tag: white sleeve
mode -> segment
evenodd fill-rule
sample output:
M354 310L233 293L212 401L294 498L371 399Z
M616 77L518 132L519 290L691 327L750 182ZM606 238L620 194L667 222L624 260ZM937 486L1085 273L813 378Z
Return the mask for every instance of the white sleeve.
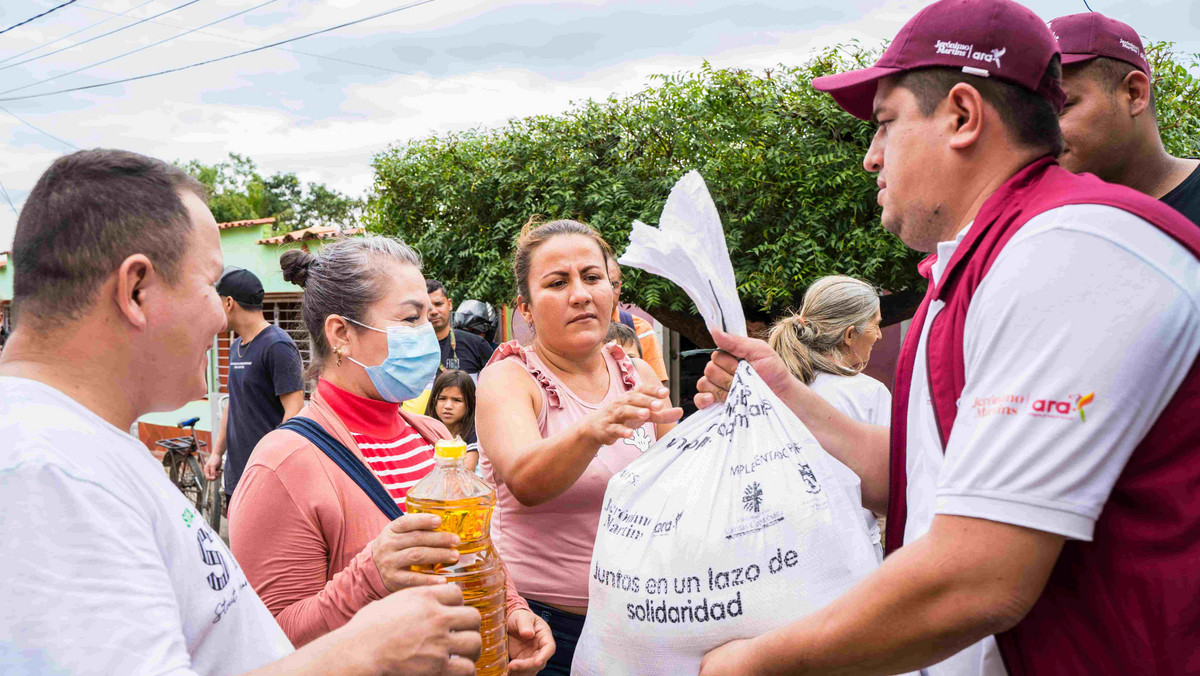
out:
M4 581L0 588L0 662L15 673L99 673L141 675L193 674L173 586L146 514L99 485L56 465L26 464L0 473L0 538L6 548L0 567Z
M872 396L872 407L870 420L866 422L876 425L881 426L890 426L891 422L891 418L892 398L890 392L884 384L871 378L871 381L875 386Z
M976 292L966 318L964 361L966 380L938 483L936 512L980 518L1019 525L1089 542L1094 524L1132 452L1166 406L1200 351L1200 268L1192 257L1139 219L1123 214L1111 226L1128 229L1129 240L1118 233L1111 238L1071 228L1048 229L1010 242Z

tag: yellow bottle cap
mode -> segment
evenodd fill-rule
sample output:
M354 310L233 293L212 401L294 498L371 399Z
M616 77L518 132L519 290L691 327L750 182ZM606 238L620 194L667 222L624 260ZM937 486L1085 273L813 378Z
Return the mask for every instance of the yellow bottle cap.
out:
M437 457L450 458L460 458L466 453L466 443L460 438L448 440L438 440L435 445L435 454Z

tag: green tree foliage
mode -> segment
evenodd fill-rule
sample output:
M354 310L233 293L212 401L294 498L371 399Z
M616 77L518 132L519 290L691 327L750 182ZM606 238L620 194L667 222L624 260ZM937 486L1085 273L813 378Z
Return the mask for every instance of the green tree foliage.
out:
M798 305L804 289L819 276L842 273L862 278L893 293L883 299L885 324L909 316L925 287L915 268L919 255L879 227L874 178L860 166L873 132L872 126L841 111L828 95L812 90L811 78L873 63L880 50L851 45L824 50L802 64L762 72L704 67L698 72L656 77L638 94L576 104L563 115L519 118L497 129L446 134L395 145L374 158L375 188L367 209L368 228L405 239L424 255L427 275L445 281L457 299L476 298L498 303L510 302L516 292L509 265L515 236L530 216L579 218L596 227L619 253L625 247L633 219L655 224L672 184L690 168L704 175L722 218L747 318L765 322ZM1166 45L1154 45L1151 51L1159 57L1159 114L1175 148L1197 143L1196 82ZM662 278L627 269L624 296L701 345L711 342L685 293Z
M825 51L803 65L762 72L704 67L699 72L655 77L648 88L632 96L580 103L563 115L518 119L497 130L476 130L417 140L391 148L375 158L376 186L367 214L370 228L402 237L424 254L427 274L447 281L457 297L509 302L515 289L509 265L514 239L530 215L577 218L594 225L619 252L624 248L634 218L655 225L672 184L691 168L703 174L723 219L743 303L749 317L763 322L797 304L804 287L822 274L853 274L893 291L917 286L916 256L878 226L874 179L861 169L861 161L873 132L869 125L841 112L829 97L811 89L811 78L873 62L875 54L855 46ZM707 337L687 295L665 279L627 270L624 300L637 303L665 324L704 344Z
M357 227L363 206L363 200L350 197L319 183L304 184L294 173L277 173L268 177L261 176L254 162L246 157L232 152L227 160L214 165L205 165L195 160L179 165L207 187L210 193L210 208L218 222L223 222L273 217L277 219L271 229L278 233L316 226Z
M1145 51L1154 75L1155 105L1160 132L1167 152L1178 157L1200 157L1200 79L1193 74L1200 71L1200 54L1180 54L1174 51L1174 42L1147 42Z

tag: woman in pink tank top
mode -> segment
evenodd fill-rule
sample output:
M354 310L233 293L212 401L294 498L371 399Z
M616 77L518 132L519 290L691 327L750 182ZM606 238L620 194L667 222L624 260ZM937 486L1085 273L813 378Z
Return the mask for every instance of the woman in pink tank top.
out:
M476 422L484 474L497 487L498 505L492 536L520 593L551 627L558 649L541 674L569 674L575 645L587 610L589 569L596 532L601 523L603 498L609 479L640 455L683 414L666 399L668 394L649 365L639 359L630 359L617 345L604 343L616 299L606 266L613 254L605 241L589 226L568 219L523 228L514 253L514 271L518 287L517 308L534 331L533 345L504 344L480 376Z

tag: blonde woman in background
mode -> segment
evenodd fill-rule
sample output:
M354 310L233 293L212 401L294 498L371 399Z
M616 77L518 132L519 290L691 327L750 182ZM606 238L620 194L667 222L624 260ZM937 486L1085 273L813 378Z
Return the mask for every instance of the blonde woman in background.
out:
M880 297L872 286L860 280L845 276L825 276L813 283L806 292L801 311L778 321L769 332L768 343L782 358L791 372L841 412L861 422L884 426L890 425L891 395L884 384L861 372L868 364L873 346L881 337Z
M890 426L891 396L885 385L861 372L867 366L873 346L881 338L879 296L872 286L860 280L845 276L825 276L813 283L806 292L800 312L780 320L771 327L767 342L781 357L791 372L842 413L861 422L884 426ZM864 508L863 517L879 557L882 562L882 537L876 514Z

